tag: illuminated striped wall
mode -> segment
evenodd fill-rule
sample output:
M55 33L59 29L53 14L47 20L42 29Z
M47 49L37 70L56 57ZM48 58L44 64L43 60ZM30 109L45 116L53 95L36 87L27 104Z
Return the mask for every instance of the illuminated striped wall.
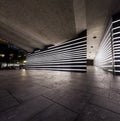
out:
M71 71L86 72L86 54L86 31L85 34L84 34L79 38L68 41L65 42L56 46L52 46L45 50L41 51L40 50L30 54L27 57L27 68L30 69L35 69L42 70L40 69L47 70L52 70L67 71Z
M97 55L95 59L95 65L102 68L106 70L114 73L115 74L120 74L120 14L116 14L118 15L114 15L111 20L106 32L105 33L105 34L102 41L101 42Z
M113 64L112 49L112 32L111 34L112 30L112 20L111 20L106 32L105 33L104 37L103 38L99 47L99 49L97 55L95 59L95 65L104 69L108 71L113 71Z
M113 46L112 44L113 48L113 53L114 67L114 73L119 74L120 74L120 14L116 14L118 15L113 16L113 25L112 34L112 38Z

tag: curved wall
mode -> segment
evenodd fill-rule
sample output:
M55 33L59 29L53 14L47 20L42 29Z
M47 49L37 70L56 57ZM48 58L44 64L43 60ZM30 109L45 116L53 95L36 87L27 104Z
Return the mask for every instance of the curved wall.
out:
M46 49L47 50L40 51L40 50L30 54L27 57L27 68L30 69L35 69L42 70L40 69L47 70L54 70L71 71L86 72L87 67L86 67L87 62L86 55L86 37L86 32L79 37L79 38L67 41L63 43L56 46L52 46Z

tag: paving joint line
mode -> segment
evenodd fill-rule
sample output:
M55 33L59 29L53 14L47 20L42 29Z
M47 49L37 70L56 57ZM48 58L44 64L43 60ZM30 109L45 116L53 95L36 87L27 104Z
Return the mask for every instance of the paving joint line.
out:
M81 113L83 113L84 110L89 103L89 102L94 95L95 94L91 94L90 98L88 100L85 105L84 105L82 109L74 121L77 121Z
M15 97L7 88L6 90L13 98L14 99L20 104L22 104L22 102Z
M42 110L38 112L30 118L28 119L26 120L28 121L32 121L30 120L34 119L34 117L35 117L41 113L45 111L50 108L50 107L54 105L54 103L51 104Z
M90 103L89 101L89 104L96 106L103 109L111 112L116 114L120 115L120 113L114 111L110 109L100 106L96 104Z
M59 103L55 101L54 100L47 97L43 95L40 95L43 97L50 100L55 103L61 106L74 113L78 114L78 112L74 111L71 109L67 107L66 106Z

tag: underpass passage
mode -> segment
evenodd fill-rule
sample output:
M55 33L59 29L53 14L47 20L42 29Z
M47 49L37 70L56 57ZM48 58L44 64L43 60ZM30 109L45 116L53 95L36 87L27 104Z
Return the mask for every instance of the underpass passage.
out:
M23 121L90 121L92 120L97 121L101 120L106 121L120 121L120 103L119 105L120 97L120 76L114 76L110 73L106 72L101 69L89 65L87 73L69 72L58 71L40 70L14 70L8 71L4 70L0 72L0 121L18 121L16 120Z
M120 72L120 16L120 0L72 0L22 0L18 1L14 0L0 0L0 41L5 40L6 45L9 46L8 42L14 44L19 48L25 50L25 52L29 53L27 57L27 70L23 69L19 70L0 70L0 121L120 121L120 77L112 74L115 72ZM106 34L105 29L108 23L108 21L116 12L118 15L113 17L108 28L108 33ZM87 66L87 58L92 64L95 57L96 56L95 63L99 68L92 66ZM7 54L8 62L12 64L19 62L12 62L11 58L15 55L10 52L11 57ZM6 54L2 52L0 58L6 57ZM84 36L80 34L86 29ZM55 45L47 48L45 47L49 45ZM100 53L100 58L96 55ZM108 70L106 72L102 69ZM100 42L103 43L99 46ZM79 73L84 72L86 73Z

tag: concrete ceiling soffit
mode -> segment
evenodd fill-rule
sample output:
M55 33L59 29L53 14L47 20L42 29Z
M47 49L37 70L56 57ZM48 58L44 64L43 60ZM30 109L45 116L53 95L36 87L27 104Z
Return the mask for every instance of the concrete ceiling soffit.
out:
M112 10L111 12L112 7L116 4L114 4L114 0L98 0L100 1L94 0L85 0L86 8L86 14L87 30L88 30L87 33L87 58L90 59L94 59L95 56L99 46L100 42L101 41L104 34L106 28L108 24L108 22L111 16ZM96 37L95 39L93 38ZM92 45L92 49L91 47Z
M6 31L7 32L3 32L7 34L7 36L10 35L11 36L9 33L12 33L13 37L12 37L14 42L14 38L15 36L19 38L15 38L22 41L24 45L26 43L28 47L30 45L32 47L36 47L43 48L44 46L44 45L40 40L39 36L36 35L36 33L30 32L28 29L28 31L24 29L24 27L17 25L16 25L10 21L8 20L4 17L0 15L0 28L2 32L2 29Z
M14 27L22 34L26 33L25 34L24 36L27 35L27 39L30 35L30 40L32 37L34 41L38 41L37 40L43 44L54 44L58 42L64 41L73 38L76 34L75 23L74 19L73 0L30 0L22 0L18 1L14 0L9 1L7 0L3 0L1 1L0 2L0 14L4 16L12 25L14 22Z
M5 29L5 28L0 27L0 37L8 41L8 42L13 44L21 48L22 49L26 50L27 51L32 52L33 48L33 47L30 46L26 41L25 39L24 41L24 38L19 37L14 33Z
M78 34L83 31L87 29L86 20L86 9L85 0L73 0L73 4L74 12L75 20L76 34Z

